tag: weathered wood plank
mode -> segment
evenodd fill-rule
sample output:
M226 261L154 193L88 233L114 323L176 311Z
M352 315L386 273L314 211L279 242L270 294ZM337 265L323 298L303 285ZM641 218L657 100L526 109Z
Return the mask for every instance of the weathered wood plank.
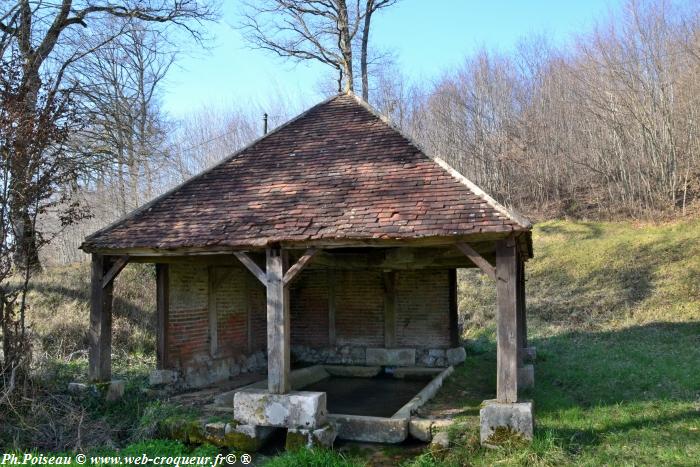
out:
M392 271L383 273L384 295L384 344L386 348L391 348L396 346L396 286L395 288L396 279L395 272Z
M267 276L265 272L245 253L241 251L235 251L234 254L245 267L265 286L267 286Z
M518 321L517 325L518 335L518 362L519 366L523 366L525 359L525 350L528 346L527 341L527 335L525 289L525 266L524 261L520 258L518 258L517 277L517 313Z
M473 248L469 245L465 243L457 243L456 247L476 265L489 277L493 280L496 280L496 271L492 264L490 263Z
M268 247L267 252L266 264L267 276L267 332L268 354L268 390L274 394L284 394L290 390L290 335L289 290L284 285L283 279L284 275L285 251L278 248Z
M129 261L129 255L124 255L117 258L109 269L105 274L100 285L104 288L108 283L112 282L128 263Z
M329 334L328 337L330 346L336 346L336 302L337 272L334 270L329 270L326 275L328 283L328 330Z
M497 242L496 248L497 306L497 401L509 403L516 402L518 397L517 388L518 345L517 338L517 255L514 243L507 240Z
M316 255L317 251L315 248L309 248L299 259L295 264L288 269L284 275L283 279L284 287L288 286L306 266L313 258Z
M457 281L457 273L456 269L451 269L448 271L449 277L448 276L449 288L449 318L450 340L450 344L452 347L456 347L460 345L460 343L458 313Z
M157 369L163 369L168 367L167 356L167 343L169 308L169 265L165 264L156 264L157 321L156 327L157 339L156 355L157 357Z
M97 254L92 254L90 323L89 336L89 364L88 375L90 381L107 381L111 379L112 298L113 288L113 281L109 281L105 286L101 285L106 272L112 265L104 256Z

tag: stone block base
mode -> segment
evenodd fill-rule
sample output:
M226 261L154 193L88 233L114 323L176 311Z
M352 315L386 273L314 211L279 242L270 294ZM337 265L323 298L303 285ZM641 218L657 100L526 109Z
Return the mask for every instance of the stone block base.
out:
M327 423L326 392L292 391L286 394L270 394L267 390L251 388L239 391L234 396L234 418L237 422L247 425L292 428L300 428L311 429L319 427Z
M452 348L446 351L447 364L453 366L461 363L465 361L466 357L466 351L464 347L458 347Z
M533 388L535 383L534 378L534 367L531 363L522 367L518 368L518 389L524 389Z
M225 427L225 444L229 446L244 452L255 452L259 450L275 431L275 428L270 427L247 425L241 425L227 424Z
M414 366L416 359L416 350L407 348L405 349L368 348L366 351L366 361L367 365L390 366Z
M534 425L533 405L532 402L500 403L494 400L483 401L483 406L480 412L480 436L481 444L488 447L497 445L504 440L515 436L527 441L531 441L533 437Z
M346 440L381 443L401 443L408 437L408 419L404 418L391 418L351 415L331 414L328 419L337 427L338 433L338 438Z
M178 372L171 370L159 370L157 369L152 371L149 375L149 386L157 386L173 384L178 381Z
M337 430L331 424L327 424L320 428L313 430L290 428L287 432L285 447L288 450L294 450L305 447L307 448L320 447L331 448L337 435Z
M456 422L452 419L425 419L416 417L412 417L409 422L409 432L412 437L424 442L430 442L436 434L447 430Z

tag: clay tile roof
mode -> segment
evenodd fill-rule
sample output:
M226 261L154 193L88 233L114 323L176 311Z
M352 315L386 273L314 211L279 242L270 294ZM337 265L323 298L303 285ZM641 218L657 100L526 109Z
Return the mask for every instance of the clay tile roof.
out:
M87 237L81 248L87 251L229 247L235 248L258 247L277 242L329 243L335 240L374 240L461 236L484 232L502 233L531 230L530 222L500 205L439 158L429 156L353 94L340 94L315 106L215 166L196 176L111 225Z

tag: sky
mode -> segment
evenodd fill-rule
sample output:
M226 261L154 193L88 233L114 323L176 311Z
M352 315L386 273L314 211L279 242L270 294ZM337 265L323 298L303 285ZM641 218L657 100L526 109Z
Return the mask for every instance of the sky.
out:
M481 48L506 52L513 49L522 38L531 34L545 35L556 45L566 45L573 35L588 31L596 20L603 20L609 12L618 9L622 0L400 0L398 4L382 11L373 18L371 42L375 47L392 52L398 65L410 79L431 82L447 71L460 65L469 54ZM330 73L328 67L314 63L294 64L267 51L250 49L237 29L231 27L238 22L239 0L224 0L221 22L207 26L212 39L207 52L186 50L179 58L176 66L170 71L163 101L164 110L177 119L206 105L224 106L229 103L243 106L253 103L267 104L283 98L293 105L307 106L322 99L319 83Z

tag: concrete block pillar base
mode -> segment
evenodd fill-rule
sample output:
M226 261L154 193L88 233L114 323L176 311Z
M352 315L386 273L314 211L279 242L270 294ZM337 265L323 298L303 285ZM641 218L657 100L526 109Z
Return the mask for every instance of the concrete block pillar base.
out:
M534 379L534 367L532 364L528 364L518 368L518 389L525 389L534 387L535 382Z
M494 400L487 400L482 403L482 408L480 411L480 436L481 444L487 447L493 447L510 438L517 437L523 440L531 441L533 437L534 423L533 405L531 401L511 403L501 403Z

